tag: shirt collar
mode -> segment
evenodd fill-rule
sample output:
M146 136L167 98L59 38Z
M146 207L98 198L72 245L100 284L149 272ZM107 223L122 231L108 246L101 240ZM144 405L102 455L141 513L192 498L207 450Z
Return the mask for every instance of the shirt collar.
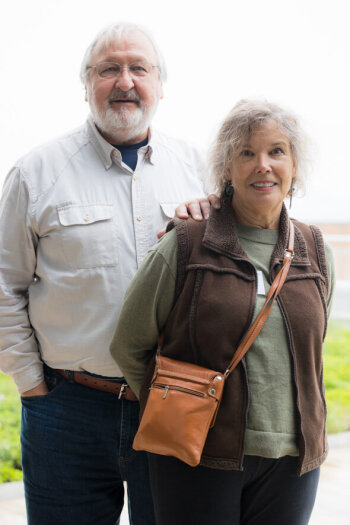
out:
M89 115L87 120L88 128L88 134L104 166L106 170L110 169L113 163L112 159L116 154L119 156L119 160L121 163L121 157L119 152L114 146L104 139L104 138L98 130L93 120L92 115ZM149 141L147 145L140 149L145 149L145 159L154 165L154 155L156 139L154 132L149 128L148 137Z

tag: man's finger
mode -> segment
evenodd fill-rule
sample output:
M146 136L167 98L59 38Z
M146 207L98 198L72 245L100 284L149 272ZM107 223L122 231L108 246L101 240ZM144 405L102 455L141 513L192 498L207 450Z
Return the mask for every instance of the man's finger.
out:
M186 219L188 218L187 205L186 203L180 203L175 210L175 216L181 219Z
M220 199L214 194L210 194L208 197L208 199L211 205L216 209L220 209L221 207Z
M203 219L207 219L209 218L210 210L210 203L208 199L201 199L199 202L199 203L201 210L202 216L205 218Z
M199 199L196 199L187 203L186 202L188 214L189 213L191 215L193 219L200 221L203 219L201 204Z
M160 230L157 234L157 238L159 239L163 237L166 232L166 229L164 229Z

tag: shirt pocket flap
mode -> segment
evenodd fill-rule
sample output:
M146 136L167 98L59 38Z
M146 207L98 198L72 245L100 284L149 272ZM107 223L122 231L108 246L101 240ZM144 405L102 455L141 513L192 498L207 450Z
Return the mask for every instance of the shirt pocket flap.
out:
M58 208L58 213L60 224L64 226L80 225L94 223L99 221L110 220L113 216L113 204L88 204L86 205L74 205Z
M161 202L160 205L164 214L170 219L171 219L174 217L176 208L179 204L179 202Z

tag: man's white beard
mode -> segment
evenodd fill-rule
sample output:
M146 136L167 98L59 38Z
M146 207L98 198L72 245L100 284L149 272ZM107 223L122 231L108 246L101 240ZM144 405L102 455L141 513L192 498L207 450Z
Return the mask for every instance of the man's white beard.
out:
M148 129L158 105L155 104L150 108L143 107L142 103L131 113L127 107L121 107L118 112L114 111L112 107L108 107L103 111L99 111L95 103L94 97L92 95L89 99L90 108L95 124L104 136L110 141L115 144L121 144L134 139L145 133Z

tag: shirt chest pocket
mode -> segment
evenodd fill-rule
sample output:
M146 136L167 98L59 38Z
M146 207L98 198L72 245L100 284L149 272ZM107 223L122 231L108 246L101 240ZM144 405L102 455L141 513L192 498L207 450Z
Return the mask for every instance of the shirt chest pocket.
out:
M74 269L87 269L92 268L116 266L118 261L117 246L117 236L116 227L114 219L114 210L113 205L107 204L87 204L85 205L71 205L58 208L58 214L61 232L60 233L62 256L64 257L67 267Z

